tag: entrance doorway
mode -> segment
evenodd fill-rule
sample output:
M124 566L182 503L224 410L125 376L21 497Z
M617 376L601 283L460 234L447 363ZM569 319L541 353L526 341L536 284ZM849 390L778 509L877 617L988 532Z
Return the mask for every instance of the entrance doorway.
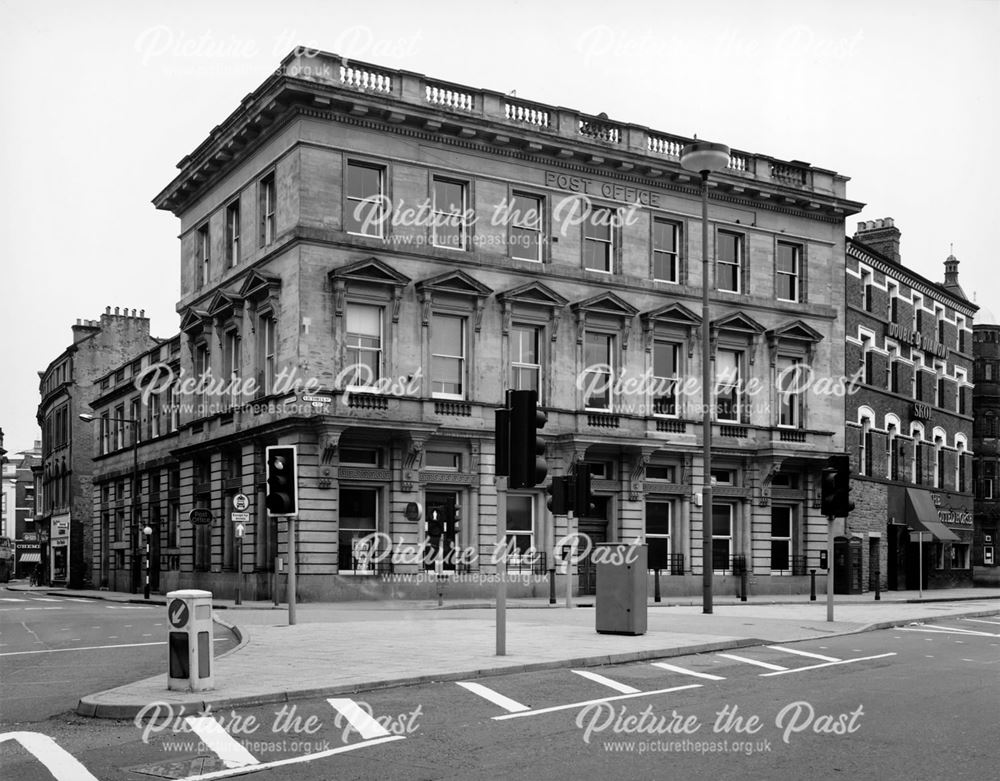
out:
M577 531L581 534L587 534L593 546L599 543L608 542L608 517L609 497L592 497L592 506L590 510L590 514L579 518ZM579 585L579 595L596 595L596 566L593 561L592 552L585 558L580 560L578 567Z
M435 569L440 561L441 568L446 571L455 571L455 552L458 528L457 516L458 496L457 492L427 492L426 497L426 517L427 529L424 553L424 569Z

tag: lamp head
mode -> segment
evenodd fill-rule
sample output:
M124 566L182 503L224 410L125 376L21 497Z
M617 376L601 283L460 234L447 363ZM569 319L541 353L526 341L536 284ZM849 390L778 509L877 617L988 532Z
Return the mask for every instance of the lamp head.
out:
M80 420L86 422L90 422L95 419L94 415L89 413L80 413L78 416Z
M707 173L720 170L728 166L730 159L730 149L727 145L701 141L697 141L683 147L680 157L680 163L684 169L705 175Z

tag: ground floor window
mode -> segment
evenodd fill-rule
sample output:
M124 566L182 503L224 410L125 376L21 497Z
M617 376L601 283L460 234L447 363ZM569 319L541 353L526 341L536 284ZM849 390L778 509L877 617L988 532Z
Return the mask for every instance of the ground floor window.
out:
M533 497L529 495L507 495L507 548L513 552L507 563L508 567L518 566L525 555L533 551L533 542L534 516Z
M953 543L951 546L951 569L969 569L969 545Z
M340 493L340 518L338 548L338 567L341 572L367 573L372 572L374 550L371 541L364 539L376 532L378 509L378 488L341 488Z
M770 568L773 574L778 573L784 573L791 574L793 561L792 550L793 508L789 506L773 506L771 512L771 547Z
M725 571L730 569L731 563L733 535L733 524L734 506L729 504L713 504L712 511L712 569L718 571Z
M666 501L646 501L646 540L648 555L648 569L662 571L670 571L671 545L670 541L671 527L671 503Z

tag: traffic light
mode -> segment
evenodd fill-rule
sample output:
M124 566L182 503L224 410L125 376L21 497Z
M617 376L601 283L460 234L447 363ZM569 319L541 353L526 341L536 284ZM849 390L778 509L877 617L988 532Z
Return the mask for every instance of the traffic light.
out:
M827 517L833 517L836 515L835 510L835 501L837 486L837 470L831 466L827 466L822 469L821 476L821 513Z
M578 518L590 516L593 505L591 493L591 477L590 464L583 462L576 462L574 470L572 508Z
M265 448L266 468L266 480L267 486L265 503L270 516L298 515L297 492L297 462L295 446L269 446Z
M547 474L547 465L544 457L545 443L538 435L538 429L543 428L548 419L545 413L537 409L537 392L533 390L518 390L509 392L510 403L509 428L509 487L513 489L531 488L544 481Z
M570 480L566 477L553 477L547 492L549 496L547 503L547 507L553 515L566 515L571 508L568 505L568 501L571 497L569 489Z
M510 426L510 410L505 407L495 411L495 442L496 454L495 475L500 476L509 476Z
M846 517L856 507L850 500L850 461L848 455L836 455L829 458L827 467L822 470L821 499L821 512L828 517Z

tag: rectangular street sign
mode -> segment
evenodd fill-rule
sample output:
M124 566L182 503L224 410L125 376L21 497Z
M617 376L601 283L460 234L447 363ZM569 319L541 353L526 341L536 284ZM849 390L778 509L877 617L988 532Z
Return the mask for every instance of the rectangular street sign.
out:
M246 512L231 512L231 518L233 523L248 523L250 520L250 514Z

